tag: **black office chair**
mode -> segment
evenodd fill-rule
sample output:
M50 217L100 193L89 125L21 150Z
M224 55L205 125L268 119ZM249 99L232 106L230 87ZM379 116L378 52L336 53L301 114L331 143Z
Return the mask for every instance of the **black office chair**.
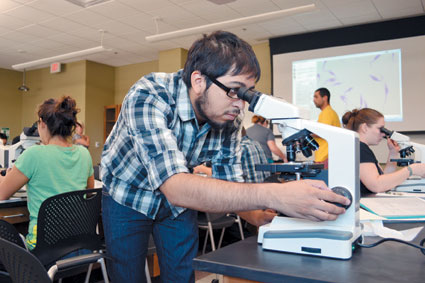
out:
M24 248L16 244L2 238L0 238L0 260L3 264L13 282L16 283L52 283L52 281L48 275L43 265L37 258Z
M24 241L21 236L13 225L8 222L4 220L0 220L0 238L4 239L17 245L21 247L22 248L26 249L26 247ZM7 271L5 267L0 260L0 282L12 282L8 272Z
M87 283L90 276L91 268L93 263L99 262L103 273L104 282L109 283L105 265L105 254L101 252L103 249L103 243L100 237L96 231L96 226L99 220L101 208L101 189L88 189L64 193L53 196L45 200L41 205L38 216L37 231L37 242L35 248L31 251L40 261L44 266L49 267L55 264L60 259L72 252L83 249L92 251L92 253L67 259L67 266L70 268L83 265L90 265L86 278ZM57 277L62 277L60 273Z
M221 229L221 233L219 241L217 248L220 248L224 235L225 229L231 226L235 223L239 223L238 224L240 231L241 238L243 241L244 237L241 222L239 216L236 217L230 216L224 213L210 213L198 212L198 228L202 229L207 231L206 234L203 247L203 254L205 253L207 241L209 236L211 240L211 245L212 251L216 250L215 242L213 234L213 229Z
M24 241L19 233L14 226L10 223L4 220L0 219L0 238L2 238L11 242L21 247L26 249L26 247Z

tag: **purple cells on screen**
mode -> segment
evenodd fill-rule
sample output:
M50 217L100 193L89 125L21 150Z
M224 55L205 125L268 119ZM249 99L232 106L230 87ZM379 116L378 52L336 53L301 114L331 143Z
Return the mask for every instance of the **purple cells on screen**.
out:
M369 75L372 80L379 82L381 81L381 79L371 74Z
M378 60L380 56L381 55L376 55L372 60L370 63L371 64Z

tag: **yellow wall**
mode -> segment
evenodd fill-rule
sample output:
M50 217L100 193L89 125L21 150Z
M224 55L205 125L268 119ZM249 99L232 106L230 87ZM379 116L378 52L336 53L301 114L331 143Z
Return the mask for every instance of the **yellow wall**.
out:
M143 76L152 72L158 72L158 61L151 61L149 62L139 63L115 68L115 85L114 104L121 104L125 96L132 85Z
M269 44L270 43L266 42L261 44L255 45L252 46L255 53L259 62L261 70L261 76L255 87L257 90L267 94L271 94L271 70L270 53ZM248 105L246 102L245 107L245 116L243 121L243 125L246 129L252 125L251 120L253 113L248 110Z
M185 61L186 63L187 55L188 51L184 49L180 48L176 48L176 49L167 50L159 52L159 72L163 72L170 73L175 72L184 67Z
M93 164L99 164L104 141L103 122L104 106L110 105L114 104L114 98L115 72L114 67L89 61L86 61L86 79L85 86L86 84L85 99L85 117L80 116L79 119L85 123L85 134L89 136L90 140L90 145L89 150L93 160ZM96 147L96 142L99 142L99 147Z
M23 96L22 119L23 126L30 126L37 118L36 111L39 105L45 100L49 98L57 98L68 95L75 99L78 107L82 110L77 116L78 119L85 116L85 80L86 74L85 61L80 61L78 62L70 63L63 66L63 71L60 73L50 74L50 68L45 68L28 71L26 76L27 86L31 89Z
M7 127L10 129L10 133L9 142L16 136L20 135L23 129L22 122L22 105L23 97L28 93L24 92L18 91L18 87L22 85L22 72L15 71L3 69L0 69L0 127Z
M252 46L255 53L259 62L261 70L261 77L257 84L256 85L256 89L262 92L269 94L271 94L271 72L270 51L269 44L270 43L266 42L261 44L255 45Z

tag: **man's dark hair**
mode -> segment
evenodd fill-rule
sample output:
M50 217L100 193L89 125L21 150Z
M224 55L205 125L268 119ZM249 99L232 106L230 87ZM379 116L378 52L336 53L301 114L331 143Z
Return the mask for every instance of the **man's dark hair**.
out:
M330 105L330 100L331 96L330 91L326 88L320 88L318 89L314 92L319 92L320 96L323 98L325 96L329 97L328 98L328 102Z
M0 139L6 139L7 141L7 135L3 133L0 133Z
M224 75L231 71L231 75L247 74L251 75L258 81L261 73L258 61L250 45L246 42L230 32L220 31L216 31L209 35L205 35L200 39L194 42L189 50L187 60L184 67L183 74L183 80L188 88L191 88L191 74L195 71L199 71L203 74L207 74L212 77L216 78ZM207 88L211 85L211 81L207 80Z

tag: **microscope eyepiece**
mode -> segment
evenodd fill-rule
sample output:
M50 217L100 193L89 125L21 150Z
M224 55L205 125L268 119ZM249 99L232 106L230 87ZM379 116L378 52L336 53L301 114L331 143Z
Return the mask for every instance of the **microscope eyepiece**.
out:
M384 133L386 138L388 138L392 136L393 132L394 131L389 130L384 127L381 127L380 130L381 133Z
M251 89L248 89L244 87L240 87L237 93L237 97L240 99L249 103L249 107L248 110L252 112L254 112L255 107L258 100L262 94L262 93L259 92Z

